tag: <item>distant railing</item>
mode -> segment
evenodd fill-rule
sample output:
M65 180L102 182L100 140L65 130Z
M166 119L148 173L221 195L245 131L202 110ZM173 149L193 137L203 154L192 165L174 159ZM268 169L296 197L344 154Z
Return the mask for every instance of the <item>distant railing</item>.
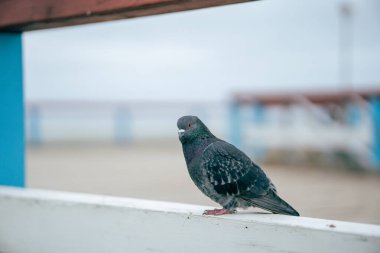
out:
M83 139L113 141L117 143L127 143L136 138L174 138L177 136L176 121L179 117L190 114L200 116L203 120L207 120L212 125L221 125L218 121L226 119L226 116L219 116L227 111L222 106L227 108L228 104L220 102L152 101L139 101L135 102L113 101L40 101L26 103L26 125L27 141L32 144L39 144L53 140L85 140Z
M241 213L216 217L212 216L202 216L202 212L207 207L173 203L84 194L0 187L0 252L25 253L57 253L110 252L114 253L123 252L163 252L167 253L220 252L303 252L325 252L354 253L379 252L380 246L380 226L337 221L259 213Z
M263 104L245 100L212 102L192 101L83 101L50 101L28 102L26 108L26 138L28 143L38 145L45 142L58 141L112 141L119 144L130 143L135 140L144 139L176 139L176 120L183 115L198 115L217 136L230 142L242 149L250 155L262 160L269 156L268 151L289 150L319 152L333 155L335 151L349 155L359 167L380 171L380 142L378 120L380 109L379 100L374 99L369 102L363 99L352 103L346 103L333 106L327 105L313 104L305 98L297 96L295 101L291 100L294 104L282 104L278 101L266 100L269 104ZM318 96L318 102L324 101ZM329 156L326 160L331 160Z

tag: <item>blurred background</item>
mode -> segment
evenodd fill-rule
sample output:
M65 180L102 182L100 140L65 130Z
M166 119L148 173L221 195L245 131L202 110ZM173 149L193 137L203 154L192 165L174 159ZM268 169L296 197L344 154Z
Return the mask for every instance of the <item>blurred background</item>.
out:
M304 216L380 224L380 14L380 0L334 0L310 1L283 0L279 1L262 1L180 13L23 33L25 75L27 155L27 186L32 187L171 201L217 206L197 190L188 175L177 133L176 120L183 115L196 115L205 122L213 133L239 147L261 165L277 186L280 194Z

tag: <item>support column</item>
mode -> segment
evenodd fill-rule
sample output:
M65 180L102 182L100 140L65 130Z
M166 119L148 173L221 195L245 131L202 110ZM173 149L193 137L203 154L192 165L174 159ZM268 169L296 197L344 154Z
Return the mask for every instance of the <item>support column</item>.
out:
M380 170L380 97L373 97L370 102L371 106L372 118L372 124L373 128L372 137L372 160L374 167L378 170Z
M229 122L230 130L229 128L230 135L230 139L231 143L237 147L241 148L242 142L242 130L240 106L237 102L233 102L230 106L229 117Z
M22 33L0 33L0 185L5 185L23 187L25 184L24 159L24 130L23 85L22 56Z
M262 103L257 103L253 105L253 119L255 123L260 124L264 123L265 119L266 108L265 107Z
M116 143L123 144L125 144L131 141L131 116L129 110L126 108L120 108L116 110L115 121L115 139Z

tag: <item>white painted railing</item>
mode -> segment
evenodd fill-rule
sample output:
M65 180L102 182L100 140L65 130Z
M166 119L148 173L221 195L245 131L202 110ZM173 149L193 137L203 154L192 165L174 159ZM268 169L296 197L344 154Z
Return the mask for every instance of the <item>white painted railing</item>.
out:
M173 252L177 253L188 252L294 252L380 252L380 226L280 215L244 213L217 217L201 216L206 207L183 204L84 194L0 187L0 253L60 253L133 252Z

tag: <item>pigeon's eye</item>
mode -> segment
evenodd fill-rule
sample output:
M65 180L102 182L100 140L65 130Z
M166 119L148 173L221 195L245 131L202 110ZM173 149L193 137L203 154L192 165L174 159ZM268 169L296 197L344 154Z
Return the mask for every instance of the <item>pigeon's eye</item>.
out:
M189 129L191 127L191 123L189 123L188 125Z

